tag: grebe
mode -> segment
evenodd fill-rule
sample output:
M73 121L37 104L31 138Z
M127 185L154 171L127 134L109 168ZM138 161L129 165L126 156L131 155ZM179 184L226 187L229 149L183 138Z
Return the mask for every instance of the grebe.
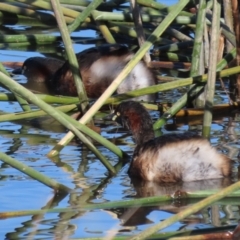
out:
M106 45L90 48L77 54L76 54L80 69L80 73L88 96L91 98L98 98L108 87L134 55L135 54L125 46L117 44L113 44L111 45ZM129 91L146 87L156 84L156 79L152 73L141 60L133 69L117 89L118 94L127 92ZM71 70L67 60L64 65L57 71L51 80L51 85L57 94L76 96L77 94ZM151 101L155 101L155 94L150 94L152 95L142 96L137 98L138 100Z
M227 177L231 175L231 160L226 156L217 152L217 150L211 146L208 140L192 133L176 134L169 134L155 138L150 115L144 107L140 103L132 101L129 101L119 104L114 113L113 119L130 130L137 145L134 152L128 172L130 177L137 177L147 181L153 181L161 183L172 182L177 182L181 181L186 182Z
M79 65L79 71L87 93L88 97L93 98L98 98L108 87L134 55L126 46L117 44L110 44L97 47L93 47L76 54ZM25 61L22 68L22 72L28 79L28 81L39 82L45 82L46 86L52 94L58 94L68 96L77 96L77 92L68 60L63 65L63 62L57 59L52 58L32 57ZM124 93L129 91L146 87L156 84L156 79L154 75L144 62L140 61L129 74L117 89L118 94ZM142 96L134 99L154 102L156 96L154 93L150 95ZM19 73L19 71L13 71L14 74Z

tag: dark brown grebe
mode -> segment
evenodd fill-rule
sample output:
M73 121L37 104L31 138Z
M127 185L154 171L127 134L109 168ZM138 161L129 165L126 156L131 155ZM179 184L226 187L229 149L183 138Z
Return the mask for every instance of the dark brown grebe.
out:
M76 54L79 65L79 71L87 93L88 97L93 98L98 98L108 87L134 55L126 46L117 44L111 44L90 48ZM68 96L77 96L77 92L68 60L63 65L63 62L57 59L51 58L35 57L31 57L24 62L21 71L17 70L12 72L16 74L22 73L26 76L29 82L44 82L50 93ZM156 84L156 78L148 67L141 60L129 74L118 88L117 91L118 94L127 92L129 91L146 87ZM135 99L149 101L154 101L156 96L154 93L150 95L142 96Z
M230 176L231 172L231 160L223 154L218 153L216 149L211 146L208 140L200 136L191 133L177 134L169 134L155 138L152 126L152 121L150 116L144 107L139 103L132 101L122 103L116 108L113 119L129 129L132 133L137 146L136 146L128 172L131 177L138 177L144 180L158 182L162 183L166 182L193 181L226 177Z
M134 55L135 54L125 46L117 44L113 44L111 45L105 45L91 48L76 54L79 65L80 74L82 78L87 94L91 98L98 98L108 87ZM146 87L156 84L156 79L152 73L143 62L139 62L130 73L118 88L117 91L118 94L127 92L129 91ZM76 89L68 61L66 61L64 65L56 72L51 81L51 86L57 94L75 96L77 95ZM155 100L155 94L139 97L138 100L153 101Z

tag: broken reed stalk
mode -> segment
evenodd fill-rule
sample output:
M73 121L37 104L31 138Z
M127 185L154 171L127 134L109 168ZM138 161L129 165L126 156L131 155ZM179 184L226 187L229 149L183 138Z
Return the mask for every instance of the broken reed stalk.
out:
M101 107L104 103L113 93L125 78L136 65L142 58L149 49L151 46L164 31L169 25L177 16L181 10L185 7L189 0L183 0L174 6L176 6L176 8L169 14L168 14L162 22L154 31L148 38L147 40L135 55L125 67L118 76L111 84L107 89L95 103L88 111L80 120L81 123L84 124L90 120L94 115ZM70 131L58 144L56 148L55 146L49 153L50 157L51 156L57 155L62 148L70 142L73 137L73 135Z
M205 137L209 137L210 135L212 120L213 116L212 115L212 107L213 109L215 90L216 80L217 74L216 76L217 61L218 45L220 33L220 17L221 7L220 3L216 0L213 0L213 16L211 32L211 37L210 48L211 50L209 58L208 78L207 82L205 95L206 97L205 104L205 108L203 120L203 124L202 135Z

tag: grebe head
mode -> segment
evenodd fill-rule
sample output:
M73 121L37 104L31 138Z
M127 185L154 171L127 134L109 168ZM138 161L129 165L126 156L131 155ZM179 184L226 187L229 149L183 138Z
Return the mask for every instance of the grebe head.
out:
M47 57L48 58L42 57L31 57L27 59L26 59L21 68L19 69L14 70L13 73L17 74L21 74L25 75L28 81L37 82L39 83L48 82L55 72L62 66L64 62L61 60L53 58Z
M150 116L145 107L140 104L140 103L132 101L126 101L128 102L124 102L120 103L114 112L114 115L112 119L116 121L124 127L128 128L132 133L135 141L137 145L143 144L144 143L154 138L154 132L152 126L152 121Z
M231 162L228 157L217 152L210 144L208 140L200 136L188 132L179 134L174 133L154 138L154 133L152 127L152 122L150 116L144 107L140 103L129 101L120 104L115 111L115 115L112 119L117 121L131 130L137 145L134 151L131 163L128 172L129 176L135 178L140 178L144 180L162 183L171 182L177 183L181 181L186 182L227 177L231 176Z

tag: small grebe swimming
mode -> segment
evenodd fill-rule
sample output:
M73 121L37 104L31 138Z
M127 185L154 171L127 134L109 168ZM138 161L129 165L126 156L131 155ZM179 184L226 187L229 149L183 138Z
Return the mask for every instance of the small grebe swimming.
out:
M80 74L88 96L92 98L98 98L103 93L131 59L135 54L126 47L127 46L116 44L110 44L97 47L90 48L76 54L79 65ZM156 78L144 62L140 61L133 69L117 89L117 93L119 94L146 87L156 84ZM51 86L57 94L76 96L77 93L69 62L67 60L64 65L56 72L51 80ZM141 96L137 98L138 100L151 101L155 101L155 94L150 94L152 95Z
M227 177L231 175L231 160L226 156L217 152L217 150L211 146L208 140L200 136L191 133L177 134L169 134L155 138L150 115L140 103L132 101L123 102L116 108L113 119L130 130L137 145L134 152L128 172L131 177L137 177L147 181L153 181L162 183L166 182L193 181Z
M109 44L90 48L76 54L79 65L79 71L88 96L91 98L98 98L108 87L135 54L126 47L126 46L118 44ZM29 82L44 82L50 93L68 96L77 96L77 92L70 66L69 61L64 62L60 60L52 58L34 57L26 59L21 69L18 69L12 72L16 74L21 73L25 75ZM146 87L156 84L156 78L150 69L146 65L144 62L140 61L133 69L117 89L116 92L119 94ZM152 94L143 96L135 98L138 100L151 101L151 102L155 100L156 94Z

